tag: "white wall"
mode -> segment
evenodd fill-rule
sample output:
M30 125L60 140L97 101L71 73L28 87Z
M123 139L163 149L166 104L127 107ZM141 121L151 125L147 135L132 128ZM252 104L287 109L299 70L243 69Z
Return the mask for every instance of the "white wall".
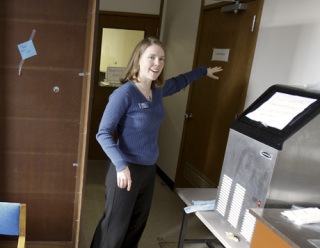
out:
M297 0L265 0L263 12L254 60L251 75L246 102L246 107L249 105L258 97L270 86L276 84L296 85L315 84L320 82L320 17L319 13L320 5L320 0L309 0L305 1Z

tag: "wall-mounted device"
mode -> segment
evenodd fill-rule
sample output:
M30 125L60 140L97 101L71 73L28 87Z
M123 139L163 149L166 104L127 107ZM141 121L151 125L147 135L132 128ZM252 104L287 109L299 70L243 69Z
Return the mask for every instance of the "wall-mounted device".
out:
M230 12L237 13L240 11L246 10L247 8L247 4L245 3L241 3L238 1L234 1L233 0L234 4L225 6L221 8L221 12L225 12L226 13Z

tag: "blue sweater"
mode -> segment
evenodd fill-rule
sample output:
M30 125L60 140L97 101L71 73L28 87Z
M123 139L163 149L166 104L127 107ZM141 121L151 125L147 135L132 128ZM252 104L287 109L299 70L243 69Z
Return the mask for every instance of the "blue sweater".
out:
M167 80L162 88L152 88L152 102L149 102L139 90L133 82L128 82L119 87L111 94L100 123L99 129L96 137L105 152L115 166L118 172L124 169L129 164L127 162L144 165L153 165L157 161L159 153L158 144L158 133L160 125L164 118L164 112L162 98L178 92L187 86L193 81L207 75L207 69L205 66L196 68L192 71ZM116 143L114 136L115 131L117 131L118 139Z

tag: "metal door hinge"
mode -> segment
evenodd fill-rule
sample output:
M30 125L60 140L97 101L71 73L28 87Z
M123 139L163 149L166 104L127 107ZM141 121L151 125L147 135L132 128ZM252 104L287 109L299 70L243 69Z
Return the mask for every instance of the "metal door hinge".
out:
M193 117L192 113L186 113L185 115L185 119L191 119Z
M81 77L87 76L91 74L90 73L80 72L79 75Z
M256 20L256 16L255 14L252 21L251 32L254 32Z

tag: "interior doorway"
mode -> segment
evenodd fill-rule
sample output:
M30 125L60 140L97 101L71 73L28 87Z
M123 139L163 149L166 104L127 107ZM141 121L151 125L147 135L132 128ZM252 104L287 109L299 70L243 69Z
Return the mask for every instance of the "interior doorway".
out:
M128 13L108 12L102 11L99 15L99 20L97 40L96 57L92 102L90 134L88 158L90 160L107 160L107 157L98 143L95 136L97 132L102 115L110 94L120 85L117 79L121 73L121 69L126 66L130 56L136 44L143 38L147 36L153 36L158 37L160 30L160 26L161 20L160 15L132 14ZM114 72L112 73L106 73L108 68Z
M230 126L235 117L243 111L248 83L254 54L263 4L263 0L246 1L247 9L235 12L224 12L220 9L227 3L219 3L203 7L199 26L194 67L202 65L213 66L221 66L224 72L220 73L220 81L214 82L207 78L203 78L192 84L190 88L186 116L193 117L185 120L181 149L175 183L175 187L217 187L218 185Z

